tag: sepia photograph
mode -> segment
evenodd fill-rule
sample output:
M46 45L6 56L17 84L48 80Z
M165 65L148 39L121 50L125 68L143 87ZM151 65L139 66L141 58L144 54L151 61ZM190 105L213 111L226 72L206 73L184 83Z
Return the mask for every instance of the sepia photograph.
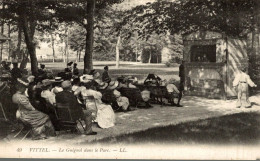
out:
M0 158L89 159L160 159L255 160L260 160L260 0L0 0Z

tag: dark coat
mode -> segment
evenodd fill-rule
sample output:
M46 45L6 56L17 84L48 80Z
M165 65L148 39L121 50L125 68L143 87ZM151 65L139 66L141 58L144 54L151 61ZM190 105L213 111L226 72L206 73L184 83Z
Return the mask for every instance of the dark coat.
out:
M185 77L185 73L184 66L182 63L179 67L179 73L180 81L183 82L184 82Z
M108 71L105 70L102 74L102 81L108 83L112 80L111 79L109 76Z
M72 119L74 120L78 120L80 118L84 119L83 118L84 115L83 110L77 100L73 93L69 91L63 91L56 94L56 101L57 105L60 104L61 104L69 108L71 112Z

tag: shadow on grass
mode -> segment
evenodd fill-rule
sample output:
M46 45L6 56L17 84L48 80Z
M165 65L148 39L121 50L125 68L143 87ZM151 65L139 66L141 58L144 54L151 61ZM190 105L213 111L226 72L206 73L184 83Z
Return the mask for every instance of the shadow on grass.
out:
M126 134L119 136L110 138L106 138L101 140L96 140L92 142L93 144L97 143L114 144L140 144L144 143L167 144L171 143L190 144L198 144L196 143L205 144L248 144L252 145L259 144L260 136L260 113L238 113L240 114L235 114L214 118L185 123L180 124L154 128L143 131L130 134Z

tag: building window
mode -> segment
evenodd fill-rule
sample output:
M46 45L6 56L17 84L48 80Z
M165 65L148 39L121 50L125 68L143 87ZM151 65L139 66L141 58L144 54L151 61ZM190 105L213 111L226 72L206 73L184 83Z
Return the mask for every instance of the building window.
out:
M216 45L195 45L191 47L191 62L216 62Z

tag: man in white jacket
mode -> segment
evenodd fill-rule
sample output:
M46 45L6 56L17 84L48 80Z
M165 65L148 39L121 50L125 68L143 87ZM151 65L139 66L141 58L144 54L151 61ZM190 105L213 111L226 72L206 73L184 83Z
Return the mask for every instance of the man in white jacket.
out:
M244 72L246 72L246 68L244 67L238 72L240 73L237 73L233 82L233 85L236 89L237 87L237 95L238 99L236 105L237 108L243 107L247 108L251 107L251 104L248 98L248 84L251 87L257 87L257 85L251 80L249 75Z

